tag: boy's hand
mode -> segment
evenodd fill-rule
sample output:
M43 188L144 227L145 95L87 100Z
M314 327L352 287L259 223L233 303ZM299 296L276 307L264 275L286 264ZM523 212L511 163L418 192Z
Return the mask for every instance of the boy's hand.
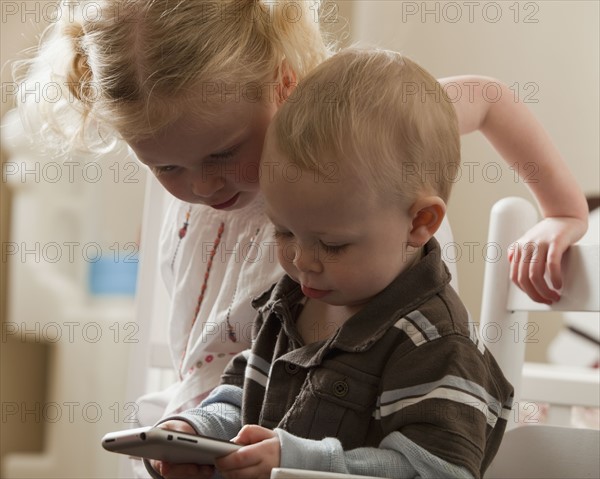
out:
M246 446L235 452L231 453L224 457L216 460L216 467L225 479L269 479L272 469L280 466L280 444L278 436L274 431L255 425L247 425L242 428L238 435L231 441Z
M557 291L562 287L561 261L566 249L582 237L586 229L586 225L582 220L574 218L549 217L542 220L510 246L508 256L511 263L510 274L511 280L535 301L547 304L552 304L560 299L560 295ZM550 284L548 284L544 276L548 272Z
M190 478L199 479L210 479L214 474L214 466L210 465L182 464L177 464L155 460L151 460L150 464L160 475L166 479ZM160 424L157 426L163 429L176 431L188 434L197 435L196 431L186 421L172 420Z

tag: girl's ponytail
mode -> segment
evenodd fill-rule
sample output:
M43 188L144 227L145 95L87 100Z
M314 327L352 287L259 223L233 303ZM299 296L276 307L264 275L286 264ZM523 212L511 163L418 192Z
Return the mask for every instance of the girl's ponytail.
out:
M115 144L114 138L108 142L98 137L98 129L88 129L93 108L92 76L82 44L84 33L83 25L77 20L69 17L63 10L57 21L47 27L42 36L38 50L33 58L16 61L12 66L14 80L18 86L17 105L22 124L30 134L31 138L37 138L37 142L53 154L62 154L71 150L83 150L104 151L112 148Z
M66 85L73 97L85 104L89 102L91 95L92 72L89 66L87 56L82 43L85 32L81 24L71 23L64 28L64 33L68 39L72 41L72 53L73 57L72 61L67 64L68 67L64 74L65 75Z

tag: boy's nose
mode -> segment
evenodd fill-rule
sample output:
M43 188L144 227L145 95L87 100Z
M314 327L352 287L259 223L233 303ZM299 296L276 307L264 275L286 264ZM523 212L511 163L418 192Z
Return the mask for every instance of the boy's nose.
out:
M293 263L296 268L301 272L306 273L310 272L313 273L318 273L322 272L322 266L314 250L309 248L303 247L297 244L294 251L294 256Z

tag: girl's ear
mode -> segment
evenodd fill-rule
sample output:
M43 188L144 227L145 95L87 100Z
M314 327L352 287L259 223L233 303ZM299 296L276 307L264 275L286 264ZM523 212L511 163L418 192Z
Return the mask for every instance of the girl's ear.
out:
M277 103L277 106L280 106L289 96L297 85L297 78L295 73L291 67L289 66L288 62L284 60L280 67L280 71L275 73L280 73L280 75L275 74L279 82L276 90L277 95L276 99Z
M420 247L426 244L438 229L442 222L446 212L446 206L443 200L436 196L430 196L417 199L410 209L410 214L412 218L412 224L408 239L408 245L415 247Z

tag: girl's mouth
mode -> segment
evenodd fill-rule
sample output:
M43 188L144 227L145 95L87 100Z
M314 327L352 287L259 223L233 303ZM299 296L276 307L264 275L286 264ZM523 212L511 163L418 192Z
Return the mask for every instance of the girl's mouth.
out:
M213 208L219 210L228 208L234 205L237 201L239 197L240 193L238 191L238 193L228 200L222 203L213 205L209 205Z

